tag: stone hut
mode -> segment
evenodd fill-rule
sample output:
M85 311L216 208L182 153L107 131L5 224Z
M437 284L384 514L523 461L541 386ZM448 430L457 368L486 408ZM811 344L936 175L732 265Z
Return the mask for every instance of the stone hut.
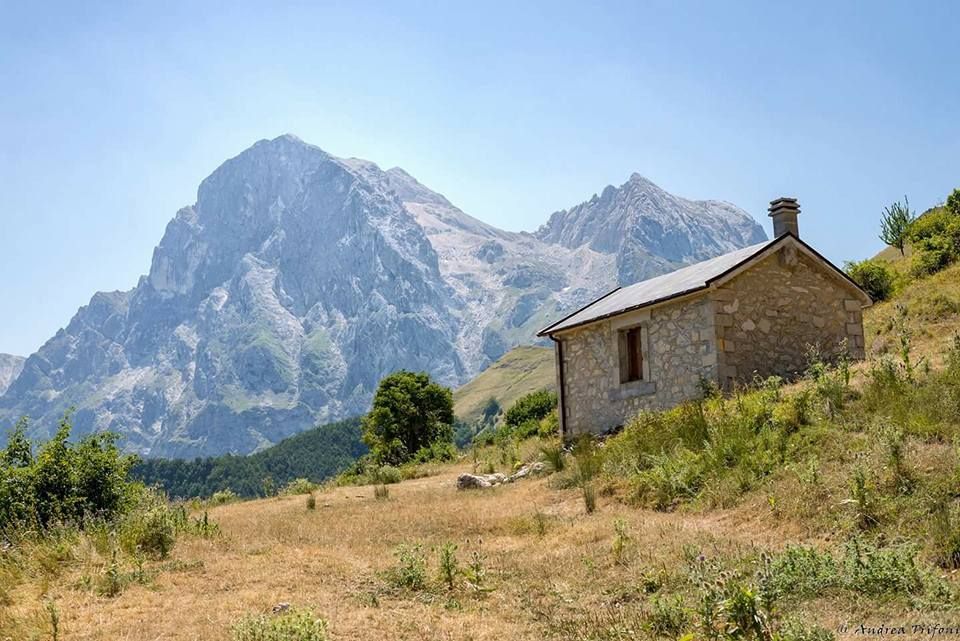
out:
M871 298L842 271L800 239L797 218L800 210L796 198L779 198L770 204L775 239L688 266L661 276L615 290L543 329L538 335L551 337L555 346L562 435L567 438L586 432L603 433L620 427L641 409L665 409L700 395L704 380L729 391L736 383L773 375L789 378L806 369L808 349L813 346L829 357L844 351L857 360L864 357L862 309L872 304Z

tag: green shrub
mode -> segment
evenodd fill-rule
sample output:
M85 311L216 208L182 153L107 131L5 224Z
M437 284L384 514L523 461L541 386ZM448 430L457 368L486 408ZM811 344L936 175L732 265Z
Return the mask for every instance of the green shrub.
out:
M619 518L614 521L614 539L612 543L611 548L615 563L620 564L624 564L626 560L626 554L632 542L632 538L625 520Z
M387 571L385 575L387 581L392 587L400 589L407 589L416 591L424 589L427 581L426 568L426 562L422 545L418 544L402 544L396 548L394 554L396 558L396 565Z
M703 485L704 479L703 461L701 456L679 445L673 452L657 455L649 455L647 468L639 472L634 479L635 494L641 503L660 511L666 511L675 507L678 501L696 496Z
M102 573L96 586L97 592L102 596L110 598L117 596L122 592L125 586L124 578L117 557L116 549L112 554L111 560Z
M183 530L203 538L212 538L220 535L221 531L218 523L209 518L208 512L204 510L201 516L193 518Z
M316 509L316 498L314 494L310 493L306 500L306 510L312 511Z
M412 463L443 462L455 460L458 455L457 449L452 441L437 440L430 444L421 448L415 454L412 459Z
M894 274L886 264L877 260L868 259L858 262L847 262L844 267L845 272L875 301L887 300L893 294Z
M938 292L927 297L921 298L915 308L915 310L919 316L929 320L940 320L960 314L960 302L942 293Z
M327 625L325 621L306 610L291 609L284 612L271 616L261 614L248 616L234 626L231 635L232 641L327 641Z
M280 491L280 495L293 495L310 494L318 488L318 485L306 478L297 478L286 484Z
M911 269L913 275L919 277L934 273L944 268L960 256L960 217L945 207L929 211L912 223L908 232L908 239L915 252Z
M876 509L874 491L867 478L866 472L862 466L858 465L853 470L851 481L851 503L856 510L854 517L855 522L860 529L866 529L876 526L879 521Z
M916 278L921 278L939 272L954 261L954 253L946 240L938 238L929 241L913 255L910 270L911 275Z
M62 420L54 436L40 446L35 456L25 435L27 424L25 418L19 421L7 438L7 447L0 452L0 523L16 527L48 527L56 522L83 526L89 522L114 519L122 515L131 505L140 486L129 479L129 472L136 458L123 455L116 446L118 436L110 433L100 433L85 437L75 444L68 441L72 427L69 412Z
M829 553L822 553L811 547L791 545L772 560L770 572L770 588L776 597L791 596L806 598L822 596L826 590L841 586L840 570L834 558Z
M509 407L504 415L504 424L512 430L516 430L525 425L524 432L530 436L538 430L540 421L549 415L557 406L557 394L548 390L540 390L526 395L520 398Z
M402 479L401 470L396 467L388 465L373 467L369 475L371 483L383 485L399 483Z
M559 422L559 415L557 409L556 408L540 420L537 430L537 435L541 438L549 438L556 437L559 433L560 429Z
M176 512L169 507L165 497L153 491L144 492L137 509L126 515L120 525L120 544L128 554L141 553L156 559L166 558L174 546L176 539Z
M855 537L846 543L843 563L844 583L847 588L858 593L873 595L888 594L918 594L924 590L924 577L916 562L916 547L908 545L902 545L879 548Z
M689 622L689 615L681 596L677 595L671 598L658 596L653 597L651 610L647 618L646 627L655 636L661 637L678 638Z

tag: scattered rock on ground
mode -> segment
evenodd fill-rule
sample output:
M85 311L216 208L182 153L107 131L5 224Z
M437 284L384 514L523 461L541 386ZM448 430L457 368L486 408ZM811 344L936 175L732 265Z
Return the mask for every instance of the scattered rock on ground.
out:
M532 464L523 466L513 474L509 476L499 473L484 475L477 475L464 473L459 476L457 480L457 487L459 490L470 489L480 489L513 482L533 474L542 473L545 469L543 462L537 462Z

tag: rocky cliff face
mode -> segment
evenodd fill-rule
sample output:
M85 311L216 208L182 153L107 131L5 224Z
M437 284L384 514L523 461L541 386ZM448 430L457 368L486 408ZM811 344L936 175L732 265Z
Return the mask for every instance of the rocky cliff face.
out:
M617 276L620 283L630 283L664 273L685 264L696 262L766 240L765 233L755 220L734 205L720 201L692 201L671 195L638 174L633 174L627 182L618 188L609 186L588 201L567 210L555 212L535 234L540 240L570 248L586 247L616 256Z
M100 293L23 365L23 370L0 400L0 426L26 414L33 418L35 435L46 436L67 407L76 406L75 421L79 433L108 429L124 434L127 449L153 455L186 456L251 451L314 425L365 411L379 378L398 368L426 370L448 385L462 384L514 345L532 341L535 331L575 305L581 305L628 276L660 273L670 267L754 242L763 232L745 213L727 204L684 202L637 178L616 190L601 209L599 198L554 216L537 234L504 232L472 218L398 168L384 171L369 161L336 158L291 136L261 142L224 164L200 185L196 204L177 213L155 251L149 273L129 292Z
M2 396L13 381L18 376L22 369L25 358L18 356L0 353L0 396Z

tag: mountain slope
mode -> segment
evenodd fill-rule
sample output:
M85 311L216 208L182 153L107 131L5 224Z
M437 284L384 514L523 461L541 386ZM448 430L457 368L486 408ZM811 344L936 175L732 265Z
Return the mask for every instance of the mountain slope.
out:
M468 383L455 390L453 394L456 416L463 421L472 422L480 417L487 401L493 397L503 409L507 409L523 395L543 389L555 389L556 383L553 349L539 346L522 346L513 349L503 356Z
M618 274L658 273L684 261L745 242L750 217L729 205L693 204L677 199L647 215L633 208L670 200L653 186L637 183L628 190L633 195L603 216L584 204L570 211L593 210L589 225L582 214L555 215L538 235L502 231L473 218L399 168L385 171L367 160L337 158L292 136L259 142L225 163L200 184L196 204L178 211L155 250L149 272L131 291L95 294L68 324L25 362L23 372L0 399L0 426L26 414L33 419L34 437L48 436L60 415L73 405L78 433L110 429L124 434L126 449L156 456L189 456L256 451L306 428L365 412L379 378L399 368L427 371L447 385L460 386L516 345L532 342L535 330L618 284ZM650 232L634 233L633 226L651 217L673 223L670 239L696 232L690 251L678 253ZM610 224L633 234L630 242L615 246L606 241ZM702 237L717 234L712 245Z
M2 396L10 385L17 377L22 370L25 359L24 357L0 353L0 396Z

